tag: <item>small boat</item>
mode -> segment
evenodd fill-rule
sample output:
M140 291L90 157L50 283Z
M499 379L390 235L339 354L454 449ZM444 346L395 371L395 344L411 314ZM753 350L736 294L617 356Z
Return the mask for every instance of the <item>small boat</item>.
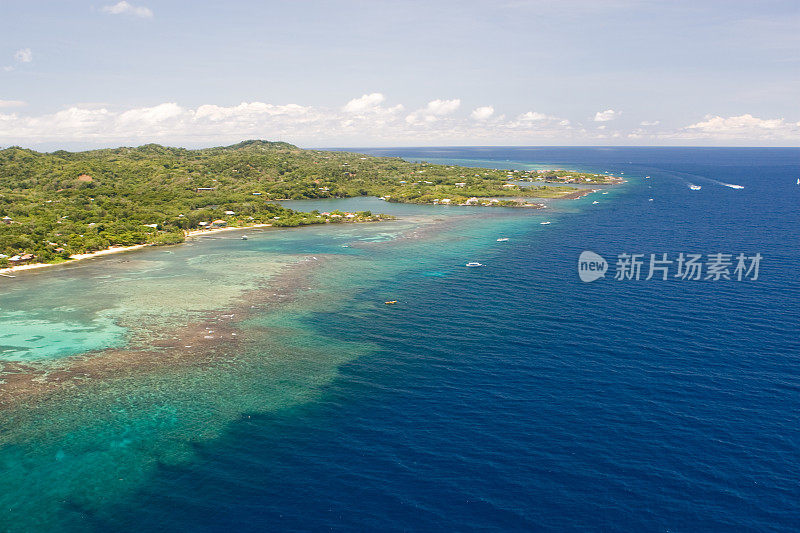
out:
M495 240L498 242L504 242L509 241L509 238L499 238Z
M593 201L592 204L597 204L600 202L596 201Z
M653 198L649 198L649 199L647 200L651 202L655 200Z
M797 181L797 185L800 185L800 178L798 178Z
M600 193L604 195L608 194L608 191L606 191L604 192Z
M646 178L644 179L649 179L652 177L648 175L644 177Z
M539 224L544 225L548 225L552 223L549 221L544 221Z
M391 300L393 301L386 301L385 304L388 305L393 305L399 303L395 300Z
M484 265L478 262L470 262L465 265L467 267L479 267L484 266Z
M248 240L248 237L246 235L242 235L241 238L241 240Z
M702 187L698 185L691 184L689 187L692 190L701 190Z

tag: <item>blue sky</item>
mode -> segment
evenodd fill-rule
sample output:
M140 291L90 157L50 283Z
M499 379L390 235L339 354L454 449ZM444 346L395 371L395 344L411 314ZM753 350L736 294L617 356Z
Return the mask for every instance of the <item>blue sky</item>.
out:
M461 2L431 1L229 1L223 2L142 0L30 1L3 4L0 22L0 145L16 144L44 149L151 143L207 147L252 138L281 139L304 146L476 145L800 145L800 1L739 2L597 0Z

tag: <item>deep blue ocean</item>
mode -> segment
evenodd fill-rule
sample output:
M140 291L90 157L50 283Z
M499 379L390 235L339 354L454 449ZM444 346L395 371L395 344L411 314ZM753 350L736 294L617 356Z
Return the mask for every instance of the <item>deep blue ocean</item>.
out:
M550 226L515 224L511 242L478 259L487 265L481 269L412 268L393 279L390 290L365 289L359 298L381 301L397 293L405 305L376 316L344 312L314 314L307 326L327 336L374 344L373 352L341 366L338 376L307 403L269 414L254 412L229 425L222 437L197 443L195 459L179 466L162 466L136 496L94 525L99 530L148 531L800 531L800 185L800 149L594 148L359 149L358 151L429 161L516 168L538 165L622 173L630 181L595 205L585 202ZM615 280L612 274L618 253L667 254L673 259L680 253L763 255L757 281ZM577 256L588 249L608 259L612 273L590 284L577 276Z

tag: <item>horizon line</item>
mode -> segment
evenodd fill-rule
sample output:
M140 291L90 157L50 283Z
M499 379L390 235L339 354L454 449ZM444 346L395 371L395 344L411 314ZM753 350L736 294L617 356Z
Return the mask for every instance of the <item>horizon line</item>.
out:
M52 153L61 151L76 153L123 148L139 148L150 145L155 145L167 148L176 148L190 150L199 150L215 148L223 148L250 141L281 142L295 146L300 149L326 151L352 150L399 149L433 149L440 148L445 149L468 148L571 148L636 149L778 149L800 149L800 145L773 146L755 145L740 146L734 145L593 145L542 144L538 145L528 144L508 145L502 144L496 145L474 144L410 145L364 145L308 146L302 146L286 141L281 141L262 139L246 139L230 144L211 144L191 147L174 144L163 144L156 142L151 142L135 145L122 144L79 149L58 148L49 150L36 149L29 145L12 144L5 146L0 145L0 150L6 150L12 148L24 149L42 153Z

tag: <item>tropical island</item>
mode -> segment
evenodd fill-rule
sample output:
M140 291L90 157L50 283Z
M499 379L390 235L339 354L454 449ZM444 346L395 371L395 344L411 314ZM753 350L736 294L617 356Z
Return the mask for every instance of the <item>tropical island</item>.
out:
M279 200L376 196L390 202L467 205L539 207L528 199L575 197L592 191L567 184L609 184L621 181L614 176L560 170L528 172L440 165L337 151L305 150L284 142L247 141L230 146L193 150L150 144L135 148L126 147L79 152L58 151L46 154L14 146L0 151L0 268L36 263L60 263L90 253L133 246L175 244L200 231L257 226L289 227L314 224L382 221L393 217L369 212L298 212L279 205Z

